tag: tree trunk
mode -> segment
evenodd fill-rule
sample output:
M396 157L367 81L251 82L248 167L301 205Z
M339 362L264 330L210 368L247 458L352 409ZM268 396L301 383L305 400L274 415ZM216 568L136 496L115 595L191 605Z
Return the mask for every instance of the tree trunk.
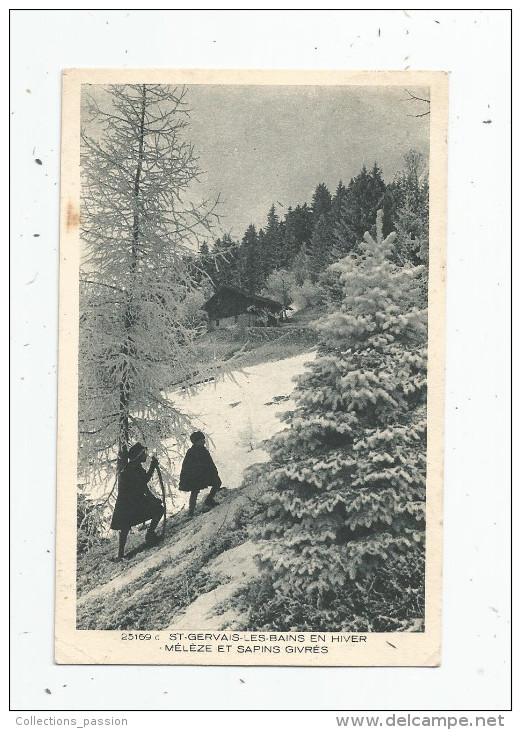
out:
M118 482L119 475L126 464L130 437L129 416L131 396L131 384L129 359L133 350L132 328L134 324L136 313L133 309L133 290L132 285L126 295L126 304L124 318L124 324L126 335L126 339L122 347L122 352L124 360L119 388L119 432L118 455ZM140 232L139 207L139 200L144 144L144 128L146 104L146 86L142 85L142 100L140 120L138 158L134 183L134 207L132 233L131 265L131 273L133 277L137 271L138 245Z

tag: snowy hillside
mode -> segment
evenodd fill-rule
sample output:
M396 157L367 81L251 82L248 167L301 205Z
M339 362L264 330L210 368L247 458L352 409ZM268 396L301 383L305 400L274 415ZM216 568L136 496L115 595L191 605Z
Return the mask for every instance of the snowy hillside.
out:
M293 357L252 366L233 373L231 377L219 382L206 384L193 396L175 394L171 395L184 412L190 414L194 427L203 431L207 436L209 449L220 473L224 487L235 488L241 484L245 468L252 464L265 461L268 456L261 443L283 427L278 415L293 408L290 396L295 386L294 378L304 370L305 363L314 359L315 352L307 352ZM180 469L180 458L177 462L177 474Z
M117 541L115 533L99 547L78 558L77 627L91 629L232 628L242 625L244 618L236 614L229 598L257 574L257 570L248 534L249 514L256 508L258 484L241 485L245 468L269 458L261 443L284 426L277 415L292 408L291 394L294 387L294 378L304 370L305 363L314 359L315 352L308 352L289 358L253 366L224 381L204 385L195 396L175 395L193 416L195 426L201 428L211 440L210 449L228 492L221 493L218 506L208 512L199 504L194 520L188 520L184 504L189 495L177 494L179 510L168 519L165 541L158 548L144 550L144 534L134 527L127 544L127 559L121 563L114 562Z

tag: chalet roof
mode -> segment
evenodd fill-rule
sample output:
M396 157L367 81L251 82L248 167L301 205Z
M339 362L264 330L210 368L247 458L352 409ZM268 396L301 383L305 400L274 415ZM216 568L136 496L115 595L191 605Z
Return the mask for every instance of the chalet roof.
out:
M252 294L246 290L239 287L231 286L226 285L218 288L212 296L205 303L202 308L206 310L220 294L225 293L237 294L247 299L251 302L260 305L274 309L282 309L281 303L271 299L254 294Z

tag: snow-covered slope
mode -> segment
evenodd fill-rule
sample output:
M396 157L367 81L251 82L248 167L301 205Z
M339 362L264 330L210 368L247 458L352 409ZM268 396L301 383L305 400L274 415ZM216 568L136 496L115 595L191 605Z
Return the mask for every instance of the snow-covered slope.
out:
M207 512L199 505L194 520L187 520L182 501L177 505L181 509L169 518L165 542L151 550L143 550L143 533L133 530L126 545L130 557L122 563L112 562L118 546L116 533L101 547L81 556L78 563L78 627L87 629L234 628L242 619L228 603L230 597L256 575L255 547L247 538L247 510L258 503L257 492L261 485L251 484L241 486L245 469L252 464L266 461L268 456L261 443L284 426L277 415L294 407L291 398L295 378L314 357L314 352L250 367L247 371L234 373L233 379L204 385L194 396L174 395L193 416L195 426L201 428L211 440L210 449L228 492L221 493L219 506Z
M277 416L294 407L290 397L295 385L294 378L304 370L304 364L314 359L314 351L292 357L249 367L243 371L234 372L231 377L219 382L205 384L193 395L172 394L173 398L185 412L190 413L195 427L203 431L208 437L207 445L218 468L224 487L234 488L241 484L245 468L255 463L266 461L268 456L261 443L285 426ZM179 474L180 464L179 458L176 465Z
M183 611L173 616L168 630L194 630L200 628L219 630L235 628L235 622L241 620L235 609L229 605L226 610L216 613L216 608L226 603L240 587L244 585L256 575L258 570L254 560L254 546L249 540L221 554L206 566L207 573L219 581L219 585L206 593L201 594Z

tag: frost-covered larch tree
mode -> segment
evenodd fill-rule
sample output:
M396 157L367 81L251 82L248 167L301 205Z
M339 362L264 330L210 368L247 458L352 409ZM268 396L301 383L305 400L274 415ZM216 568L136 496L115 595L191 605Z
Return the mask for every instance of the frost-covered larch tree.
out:
M194 331L183 311L187 296L193 289L188 252L196 250L199 237L209 231L215 213L206 203L194 204L187 201L188 186L198 179L199 172L193 148L184 135L188 120L184 88L161 85L124 85L85 90L84 113L89 120L82 132L81 163L81 237L83 246L80 279L79 415L79 475L110 490L114 476L125 462L128 445L137 440L158 451L159 459L168 457L164 447L164 439L177 439L188 425L185 417L167 397L167 388L189 369Z
M338 280L336 301L330 312L315 324L322 338L317 357L297 382L295 410L286 416L289 426L271 441L271 465L266 476L267 488L257 538L260 542L260 561L278 596L289 596L316 608L326 607L355 582L372 580L383 566L407 577L409 563L423 564L426 461L426 396L427 340L426 311L421 308L420 283L421 267L401 268L389 260L395 235L382 236L382 211L377 212L376 241L367 232L359 254L347 256L331 267Z

